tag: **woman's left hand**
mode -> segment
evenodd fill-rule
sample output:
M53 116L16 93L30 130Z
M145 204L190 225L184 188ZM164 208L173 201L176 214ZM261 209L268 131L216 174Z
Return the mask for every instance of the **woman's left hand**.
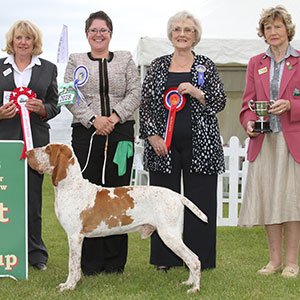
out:
M34 112L39 115L41 116L45 116L46 115L46 111L43 103L42 100L38 99L28 99L26 104L25 105L25 106L29 111Z
M198 100L205 106L206 104L205 95L203 91L201 89L194 86L191 83L187 82L182 82L178 87L178 92L183 95L185 94L189 94L189 95Z
M270 106L269 112L275 115L279 115L279 116L283 114L284 112L289 111L290 111L291 107L290 102L289 100L281 99L278 100Z

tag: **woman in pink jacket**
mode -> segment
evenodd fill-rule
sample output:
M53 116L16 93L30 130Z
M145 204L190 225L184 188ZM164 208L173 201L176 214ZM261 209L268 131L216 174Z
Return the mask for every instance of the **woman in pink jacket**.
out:
M246 186L239 221L239 226L246 227L257 225L264 225L266 229L270 259L268 264L258 271L259 274L268 275L281 272L283 277L297 277L299 272L298 260L300 237L300 186L298 182L300 177L300 53L289 44L295 33L295 26L292 22L290 15L282 5L263 10L259 24L258 35L264 38L269 47L266 52L251 58L248 65L245 89L243 99L242 109L240 113L240 121L250 139L248 154L249 166ZM269 118L271 133L260 133L254 131L254 124L257 119L255 112L251 111L248 106L249 100L258 101L266 101L275 100L269 111ZM283 268L283 232L285 239L285 268Z

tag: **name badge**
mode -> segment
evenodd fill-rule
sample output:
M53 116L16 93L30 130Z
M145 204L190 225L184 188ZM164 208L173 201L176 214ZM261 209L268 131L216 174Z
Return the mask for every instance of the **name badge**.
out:
M12 69L10 67L4 71L3 70L3 74L5 77L11 73L12 73Z
M267 72L268 71L267 67L263 67L265 68L262 68L258 70L258 74L261 75Z

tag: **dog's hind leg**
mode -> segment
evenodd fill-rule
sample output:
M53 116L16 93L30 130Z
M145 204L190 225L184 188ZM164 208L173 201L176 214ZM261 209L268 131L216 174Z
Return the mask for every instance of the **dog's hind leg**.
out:
M173 234L164 230L158 230L158 234L166 245L178 256L184 261L188 268L189 268L190 272L188 280L182 283L183 284L193 285L193 287L187 291L188 293L200 291L201 264L199 260L197 255L192 252L183 242L180 236Z
M61 292L65 290L73 290L76 286L77 282L81 279L81 255L83 239L83 235L77 234L76 235L68 236L69 250L69 272L67 280L65 283L61 283L58 287L59 288Z

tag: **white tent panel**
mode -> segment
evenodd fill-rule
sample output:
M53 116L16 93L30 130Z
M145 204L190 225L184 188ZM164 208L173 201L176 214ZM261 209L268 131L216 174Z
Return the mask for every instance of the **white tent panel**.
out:
M247 65L250 58L253 56L266 51L268 46L263 39L201 39L200 43L195 47L194 51L198 54L204 55L213 60L215 64L219 65L232 64L236 64ZM141 37L136 48L135 59L138 66L148 66L154 58L171 53L174 51L172 44L167 38L161 38ZM300 39L291 43L296 49L300 49Z

